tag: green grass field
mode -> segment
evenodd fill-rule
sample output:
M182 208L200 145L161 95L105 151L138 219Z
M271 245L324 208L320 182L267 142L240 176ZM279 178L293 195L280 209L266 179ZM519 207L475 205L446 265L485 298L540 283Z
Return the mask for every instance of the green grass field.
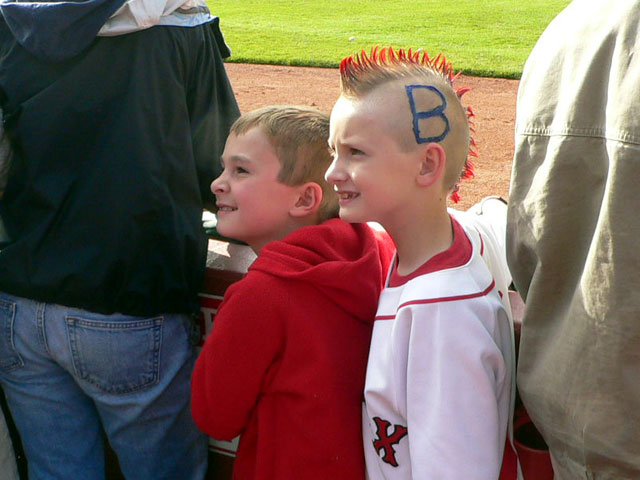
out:
M333 67L345 56L377 44L404 47L422 48L430 53L443 52L453 64L455 70L461 70L466 74L496 77L519 78L524 63L535 42L550 20L568 4L570 0L418 0L411 2L395 0L378 1L362 0L265 1L237 0L218 2L208 0L212 13L220 17L223 33L233 52L229 61L238 62Z

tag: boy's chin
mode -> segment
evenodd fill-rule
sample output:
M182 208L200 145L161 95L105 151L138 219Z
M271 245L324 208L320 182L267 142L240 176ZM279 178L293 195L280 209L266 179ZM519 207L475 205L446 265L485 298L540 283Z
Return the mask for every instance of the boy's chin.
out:
M350 223L364 223L368 220L361 215L341 209L340 208L339 215L340 219Z
M219 222L216 227L217 233L223 237L237 241L241 242L245 241L237 237L238 232L234 231L235 230L224 225L224 223Z

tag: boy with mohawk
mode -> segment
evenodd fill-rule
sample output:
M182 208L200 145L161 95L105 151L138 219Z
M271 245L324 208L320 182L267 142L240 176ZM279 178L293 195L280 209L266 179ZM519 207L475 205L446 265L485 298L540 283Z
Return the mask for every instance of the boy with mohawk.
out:
M376 221L386 228L397 248L378 307L370 349L363 412L364 449L369 479L491 480L499 478L514 391L512 335L509 306L500 299L507 294L503 275L496 282L487 265L504 263L493 256L500 250L491 235L470 227L462 214L459 221L447 210L447 195L456 196L458 180L472 174L467 159L471 146L469 121L472 111L462 106L460 99L467 89L454 90L451 65L444 59L389 47L345 58L341 64L341 94L331 114L329 143L335 157L326 177L338 193L341 218L350 222Z
M232 477L237 479L348 480L364 479L365 467L362 447L361 406L369 344L378 299L392 254L392 243L378 239L368 225L347 223L338 218L337 196L323 177L332 160L327 147L329 115L307 107L275 106L251 111L234 122L222 156L223 172L211 185L218 207L218 231L223 235L247 242L258 255L245 277L227 290L201 354L197 360L192 379L192 410L197 426L215 438L229 440L241 434Z

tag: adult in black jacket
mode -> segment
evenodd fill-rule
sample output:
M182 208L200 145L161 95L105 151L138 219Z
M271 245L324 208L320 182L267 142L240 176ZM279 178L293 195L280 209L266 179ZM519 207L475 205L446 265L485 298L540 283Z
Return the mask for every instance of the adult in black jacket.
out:
M195 355L193 315L199 311L197 295L205 268L207 240L201 222L203 206L210 200L209 184L215 177L228 129L239 113L222 61L228 51L218 28L218 19L210 15L204 1L156 0L90 0L59 3L4 2L0 7L0 105L13 153L6 189L0 203L0 216L8 235L0 245L0 379L24 445L31 478L98 479L104 475L101 429L105 431L128 479L201 479L206 469L207 439L194 427L189 410L189 379Z

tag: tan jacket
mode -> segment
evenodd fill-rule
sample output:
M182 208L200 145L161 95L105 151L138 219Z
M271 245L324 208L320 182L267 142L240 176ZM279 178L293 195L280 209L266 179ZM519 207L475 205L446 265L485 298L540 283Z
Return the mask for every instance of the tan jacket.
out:
M556 480L575 479L640 479L640 259L640 63L640 0L575 0L552 22L540 38L525 66L518 96L514 163L508 217L508 261L515 283L526 303L521 339L517 383L525 405L550 447Z

